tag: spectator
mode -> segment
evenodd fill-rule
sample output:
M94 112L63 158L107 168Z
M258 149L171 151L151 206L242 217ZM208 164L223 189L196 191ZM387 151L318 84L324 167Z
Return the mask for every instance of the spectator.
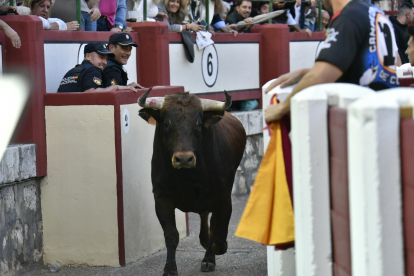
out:
M326 28L329 23L330 19L330 15L329 14L326 10L322 10L322 14L321 19L322 17L321 24L322 22L321 27L323 28L319 30L319 20L318 9L316 9L316 27L318 31L325 31L328 29Z
M105 87L105 81L102 70L104 69L107 64L107 56L115 56L112 52L108 50L106 44L99 42L94 42L86 45L84 49L84 60L81 65L78 65L67 72L62 80L58 89L58 92L105 92L121 90L132 90L136 92L135 88L127 86L113 85Z
M23 6L9 6L9 0L0 0L0 11L4 12L8 10L12 10L16 11L19 15L30 15L30 8Z
M315 27L316 17L315 19L316 11L315 12L316 1L314 0L310 0L310 5L309 3L301 4L300 15L300 22L299 26L302 28L311 30L312 31L316 31Z
M210 24L210 29L211 27L213 28L215 32L219 32L228 33L232 32L236 37L238 32L232 29L226 25L225 20L225 19L227 15L227 8L222 0L217 0L215 1L214 12L215 14ZM222 17L224 13L224 20Z
M102 31L121 32L126 29L126 24L125 20L126 16L126 0L100 0L99 5L101 16L97 22L97 31Z
M182 1L178 0L163 0L158 7L160 12L168 15L168 17L164 22L168 23L169 32L180 32L184 30L191 30L195 32L202 31L206 27L194 23L186 24L182 24L185 17L187 13L186 6L187 0Z
M286 6L286 2L275 2L274 5L275 10L285 10L286 12L285 16L280 15L280 16L274 18L274 20L278 23L286 24L290 27L290 31L305 32L307 33L310 38L312 35L312 31L308 29L304 29L300 28L298 24L290 12L290 7ZM297 3L293 2L294 6L295 5Z
M82 0L81 3L81 27L82 31L97 31L97 23L96 21L100 18L101 14L99 10L99 0L90 0L86 2L86 0Z
M16 48L20 48L21 44L21 42L20 38L16 32L6 23L2 20L0 20L0 30L4 30L3 31L7 37L11 40L12 45Z
M32 0L34 1L29 1L32 16L33 15L37 15L42 21L43 25L43 29L58 30L77 30L79 27L79 23L76 21L74 21L66 23L61 20L57 18L49 18L50 12L51 4L50 0Z
M409 62L412 65L410 66L414 66L414 26L411 26L407 28L407 33L409 36L409 40L407 43L407 47L405 53L405 55L407 55Z
M395 34L395 38L397 43L398 48L398 52L400 56L402 64L409 63L408 57L405 53L407 49L407 43L410 38L407 33L407 29L408 25L412 23L414 18L414 12L413 5L409 2L404 2L398 9L398 16L390 16L389 18L393 25Z
M248 30L252 25L253 19L250 15L252 10L252 3L251 1L243 0L238 0L234 11L229 14L226 19L226 23L232 24L236 24L241 21L245 21L248 25L247 25L241 29L236 30L238 31L242 31L247 29Z
M227 16L229 11L229 10L225 5L225 8L221 14L220 15L221 19L224 21L226 21Z
M104 69L103 72L105 76L107 86L114 85L126 85L128 80L128 76L126 71L123 67L123 65L126 65L131 54L132 46L137 47L136 43L132 41L132 39L130 35L126 33L117 33L110 36L109 41L109 50L115 55L108 57L107 65ZM142 86L134 82L133 82L128 85L135 88L143 88Z

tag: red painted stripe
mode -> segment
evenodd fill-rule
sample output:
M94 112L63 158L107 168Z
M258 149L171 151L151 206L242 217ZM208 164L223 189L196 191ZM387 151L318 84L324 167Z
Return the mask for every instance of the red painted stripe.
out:
M120 266L126 266L125 253L125 246L124 215L123 192L123 183L122 160L122 150L121 127L121 123L120 106L117 102L114 109L115 131L115 145L116 161L117 183L117 204L118 226L118 238L119 260Z
M405 119L401 120L400 127L401 162L402 187L403 203L403 221L404 239L405 265L406 275L414 275L414 202L414 170L412 169L414 165L414 145L411 140L414 136L414 120L410 119Z
M348 276L352 275L352 269L351 256L349 206L348 183L347 135L347 110L336 107L331 107L328 111L329 150L330 172L330 187L331 209L331 221L333 258L334 276Z
M289 35L289 40L293 42L294 41L321 41L325 40L326 36L326 33L324 32L312 32L312 37L310 37L304 32L290 32Z
M103 92L93 92L87 93L83 92L77 93L47 93L44 97L46 106L56 106L79 105L114 105L117 103L121 104L126 104L137 103L138 98L146 91L146 88L135 93L131 91ZM184 92L184 88L181 86L176 86L172 87L157 87L152 89L150 96L153 97L159 97L164 96L171 93L180 92Z

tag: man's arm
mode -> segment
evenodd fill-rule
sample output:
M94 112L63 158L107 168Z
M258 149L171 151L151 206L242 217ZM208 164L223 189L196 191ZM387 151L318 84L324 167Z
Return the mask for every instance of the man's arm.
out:
M125 21L126 17L126 13L127 9L126 2L125 0L118 0L117 2L117 6L114 25L122 25L123 29L127 28L126 27L126 23ZM110 31L117 32L121 31L120 29L116 28L113 27Z
M285 115L290 112L290 99L296 94L304 89L314 85L326 83L333 83L341 77L343 73L340 69L333 64L321 61L317 61L311 70L305 74L293 91L286 100L281 103L277 105L272 105L265 109L265 118L266 122L271 122L279 120Z
M20 48L21 44L21 41L19 35L6 23L2 20L0 20L0 30L3 30L6 36L11 40L12 44L15 48Z
M99 0L89 0L87 1L86 1L88 6L90 9L91 10L87 13L90 14L92 13L91 17L91 21L95 21L99 19L101 15L99 8Z
M111 67L106 67L103 71L104 76L105 74L105 79L107 80L104 86L118 85L122 84L121 71L120 71L121 69L115 66L109 66Z
M131 90L136 93L137 91L138 90L131 86L130 86L112 85L111 86L104 88L91 88L83 92L109 92L114 91L127 90Z

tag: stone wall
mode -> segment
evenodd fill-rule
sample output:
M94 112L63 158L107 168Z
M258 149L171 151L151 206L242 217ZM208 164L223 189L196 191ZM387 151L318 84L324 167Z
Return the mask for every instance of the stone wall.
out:
M240 120L245 128L247 136L245 151L241 162L236 174L232 193L235 195L240 195L249 194L254 183L257 173L259 167L264 154L264 150L262 128L262 110L255 110L251 111L233 112L231 113Z
M36 162L35 145L14 145L8 147L0 163L0 276L14 276L24 266L40 261L42 257L43 236L42 229L42 219L40 202L40 179L36 177Z

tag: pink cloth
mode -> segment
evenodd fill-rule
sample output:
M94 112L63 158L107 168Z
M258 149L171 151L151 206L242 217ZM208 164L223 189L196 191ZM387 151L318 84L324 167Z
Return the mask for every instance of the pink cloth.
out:
M109 30L110 29L114 26L116 11L117 7L117 0L100 0L99 5L100 12L102 16L106 16L107 18Z

